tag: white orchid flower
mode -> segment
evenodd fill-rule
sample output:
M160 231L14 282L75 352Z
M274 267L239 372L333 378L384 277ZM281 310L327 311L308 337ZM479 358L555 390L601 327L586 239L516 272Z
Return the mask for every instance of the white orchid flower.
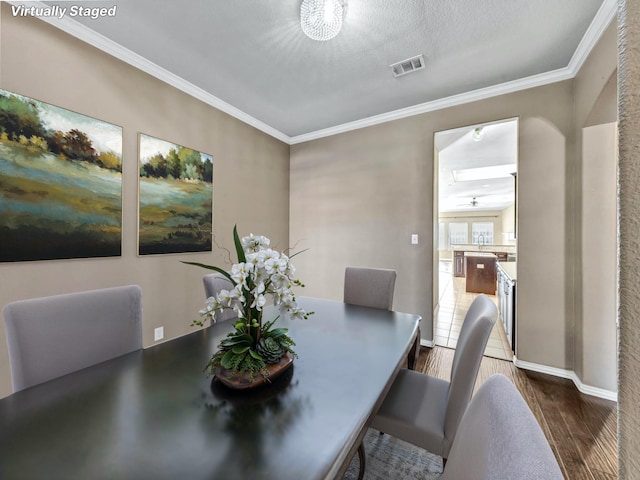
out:
M245 261L234 264L229 272L229 276L235 284L231 290L221 290L216 297L208 298L204 308L199 312L202 317L215 321L215 316L227 309L233 309L245 323L240 323L248 327L262 324L262 312L267 302L267 296L272 295L272 304L278 308L282 314L287 314L294 318L308 318L308 314L297 306L292 290L293 285L302 285L294 278L295 270L287 255L270 248L270 241L266 236L250 234L239 241L244 252ZM234 236L238 233L234 229Z
M242 238L241 242L244 250L248 253L254 253L264 249L268 248L270 244L270 240L263 236L259 235L255 235L251 233L250 235Z
M215 315L223 310L223 306L217 298L210 296L206 301L205 308L199 311L200 316L210 320L215 323Z
M258 251L258 252L247 254L246 258L246 262L254 266L254 269L259 269L264 267L265 256L264 251Z
M244 293L242 286L238 284L230 291L229 292L230 301L233 302L240 302L244 303L245 302Z
M240 263L232 265L231 277L238 285L247 286L247 278L251 273L254 269L253 265L249 263Z
M250 308L254 308L258 310L260 312L266 303L266 299L264 295L260 294L255 296L254 295L254 299L250 307Z
M264 282L258 282L257 285L251 293L255 295L264 293L266 288Z
M223 307L230 307L231 305L232 298L229 290L221 289L217 296L217 300L219 304Z
M289 280L286 276L281 273L274 273L270 278L272 285L277 289L282 289L282 288L287 286L289 282Z
M300 320L305 319L306 315L306 312L302 309L295 307L297 308L292 309L289 314L291 319Z

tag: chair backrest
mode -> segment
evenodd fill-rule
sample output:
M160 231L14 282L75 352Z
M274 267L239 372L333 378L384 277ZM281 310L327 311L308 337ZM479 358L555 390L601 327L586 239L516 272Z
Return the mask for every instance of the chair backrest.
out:
M347 267L345 271L344 292L344 303L363 306L386 310L392 310L396 276L396 270L372 268Z
M445 443L443 449L446 457L453 441L459 424L472 396L477 375L486 345L492 329L496 322L498 315L496 304L487 296L482 294L475 298L466 314L457 343L452 365L448 399L444 427Z
M138 285L130 285L12 302L6 305L3 311L10 361L13 389L17 391L142 348L142 291Z
M441 480L486 480L490 479L547 480L562 480L563 476L553 453L536 419L515 386L505 376L497 374L485 381L471 401L462 419Z
M230 290L234 288L234 284L220 273L212 273L204 276L203 280L206 298L214 297L222 290ZM235 311L230 309L227 309L217 314L216 319L217 322L237 319L237 315Z

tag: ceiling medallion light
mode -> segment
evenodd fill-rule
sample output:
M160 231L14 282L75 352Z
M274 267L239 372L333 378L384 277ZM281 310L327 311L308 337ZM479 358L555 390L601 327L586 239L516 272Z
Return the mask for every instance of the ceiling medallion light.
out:
M341 30L346 7L346 0L302 0L300 12L301 27L304 33L310 38L317 41L326 41L335 37Z
M475 128L473 132L473 140L475 141L479 141L483 138L484 134L484 130L483 127L477 127L479 128Z

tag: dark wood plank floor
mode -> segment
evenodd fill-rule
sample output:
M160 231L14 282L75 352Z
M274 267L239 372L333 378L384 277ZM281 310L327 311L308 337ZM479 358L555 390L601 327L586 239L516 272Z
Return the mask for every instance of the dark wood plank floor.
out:
M483 357L476 385L476 390L487 378L496 373L501 373L513 381L527 402L542 428L557 458L566 480L583 479L608 480L617 479L617 416L616 403L583 394L578 391L572 381L527 371L516 368L512 362L487 357ZM454 350L437 346L431 349L422 347L420 353L416 369L430 375L449 380Z

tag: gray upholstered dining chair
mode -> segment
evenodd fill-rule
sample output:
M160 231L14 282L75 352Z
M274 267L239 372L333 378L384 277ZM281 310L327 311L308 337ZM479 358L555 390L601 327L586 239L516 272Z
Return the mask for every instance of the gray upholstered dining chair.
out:
M480 364L490 333L497 319L498 311L493 301L485 295L479 295L472 303L464 319L453 360L450 381L440 379L411 370L401 369L372 423L372 427L441 456L446 460L459 424L471 398Z
M4 307L3 312L8 347L13 388L15 392L142 348L142 290L136 284L11 302Z
M220 273L212 273L204 276L203 280L206 298L214 297L222 290L230 290L234 288L234 284ZM216 316L216 322L225 321L237 319L237 314L234 310L226 309Z
M484 382L472 399L462 418L456 437L451 448L449 458L441 480L487 480L491 479L518 480L563 480L563 476L556 459L542 430L535 417L513 383L503 375L495 374Z
M355 267L348 267L345 269L344 288L344 303L384 310L392 310L395 286L395 282L397 274L395 270L387 269ZM364 475L366 458L364 445L360 444L358 451L359 459L359 473L358 480L362 480Z
M344 292L344 303L386 310L392 310L396 276L396 270L373 268L348 267L345 269Z
M351 267L345 268L344 293L344 303L361 306L392 311L396 277L397 275L396 270L375 268ZM416 363L419 353L420 339L419 331L415 344L409 353L408 360L408 365L412 370Z

